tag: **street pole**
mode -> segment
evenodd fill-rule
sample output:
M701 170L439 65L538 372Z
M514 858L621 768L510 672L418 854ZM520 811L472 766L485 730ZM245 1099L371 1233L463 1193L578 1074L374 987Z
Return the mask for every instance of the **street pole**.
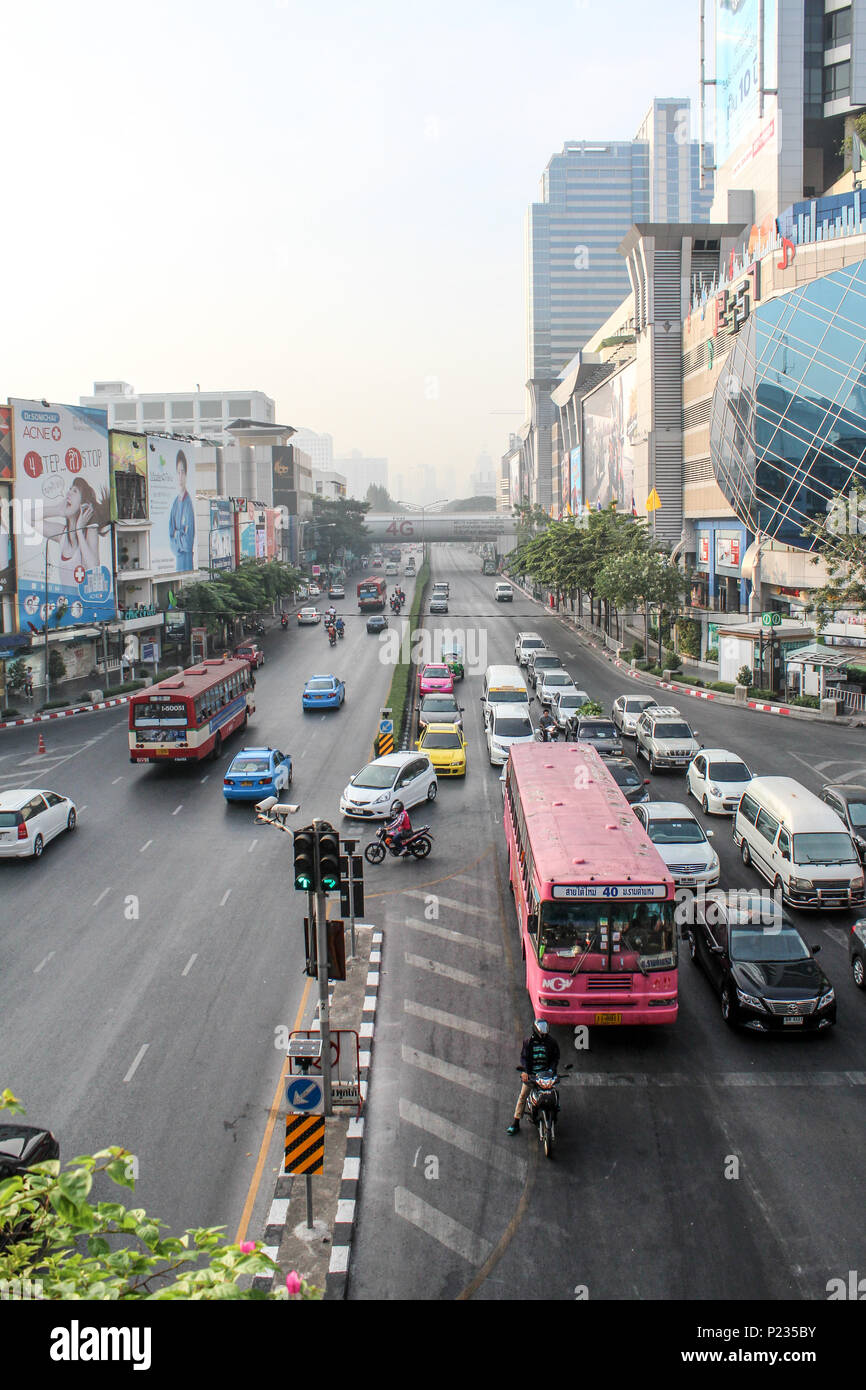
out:
M44 652L45 674L45 704L49 704L50 698L49 655L48 628L49 607L48 598L48 560L47 539L45 539L45 595L44 599L45 617L45 625L44 629L45 637Z
M315 843L316 877L316 901L315 924L317 948L317 971L319 991L319 1027L322 1049L321 1061L325 1112L328 1116L332 1114L331 1093L330 1015L329 1008L327 914L327 898L320 885L318 834L319 819L313 819L313 828L316 832Z

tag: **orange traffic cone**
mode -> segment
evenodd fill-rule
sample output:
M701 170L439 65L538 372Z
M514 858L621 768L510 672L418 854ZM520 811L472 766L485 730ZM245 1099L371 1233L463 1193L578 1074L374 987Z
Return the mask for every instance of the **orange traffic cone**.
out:
M43 736L41 731L38 736L37 754L46 754L46 748Z

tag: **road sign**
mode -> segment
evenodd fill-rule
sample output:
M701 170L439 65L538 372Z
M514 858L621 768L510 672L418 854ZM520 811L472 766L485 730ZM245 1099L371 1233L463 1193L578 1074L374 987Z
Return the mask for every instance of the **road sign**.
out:
M286 1085L286 1102L289 1109L296 1113L315 1115L324 1114L324 1088L322 1083L316 1076L292 1077Z
M286 1115L284 1154L284 1174L313 1176L323 1174L324 1164L325 1121L324 1116Z
M378 755L382 756L394 752L394 723L392 719L382 718L379 723L378 746Z
M780 611L771 611L769 612L763 612L761 618L762 626L767 627L775 627L781 625L782 615Z
M332 1082L349 1083L355 1084L359 1081L360 1061L359 1034L353 1030L335 1029L330 1032ZM292 1039L310 1039L319 1040L319 1033L312 1030L299 1030L292 1034ZM321 1057L310 1060L309 1073L312 1077L320 1077L322 1065ZM295 1076L300 1070L299 1060L290 1054L290 1070Z
M646 503L646 511L651 512L661 509L662 505L657 489L653 488L648 497Z

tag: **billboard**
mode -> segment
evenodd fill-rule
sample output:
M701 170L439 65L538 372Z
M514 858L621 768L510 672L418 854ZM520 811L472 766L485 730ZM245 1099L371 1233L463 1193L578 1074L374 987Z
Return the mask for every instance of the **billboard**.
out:
M112 570L110 479L107 415L103 410L18 399L11 401L13 416L15 502L42 520L37 540L17 546L19 624L22 631L38 631L47 623L56 628L115 618Z
M734 569L740 568L740 546L741 538L739 532L728 532L716 531L716 551L715 560L716 566Z
M509 493L511 506L515 507L522 501L523 495L521 484L521 460L519 452L515 451L509 458Z
M209 554L209 566L212 571L225 571L234 569L234 519L231 504L227 499L211 499L210 504Z
M0 405L0 481L11 481L13 474L12 462L13 458L12 449L12 412L9 406Z
M297 513L297 489L295 483L295 470L293 449L291 445L272 446L272 460L273 502L275 506L286 506L290 515Z
M637 365L632 363L583 400L582 442L585 498L591 509L606 508L614 501L618 510L630 513L635 490L634 473L635 469L634 450L637 422Z
M571 450L570 461L570 501L571 513L576 517L581 514L582 502L582 452L580 447L576 447Z
M147 476L151 530L151 567L155 574L189 573L195 569L195 458L192 446L187 443L167 438L150 437L147 443Z
M12 518L14 514L11 505L11 488L9 484L0 482L0 598L13 593L15 589L14 546Z
M567 518L569 514L571 490L570 479L570 452L564 449L560 454L560 493L559 514L560 518Z
M146 436L111 430L109 434L109 450L111 489L110 500L112 521L125 520L147 520L147 459Z
M738 148L753 137L759 118L759 32L760 0L715 0L715 155L717 167L723 165ZM776 88L776 66L777 0L763 0L764 24L764 88Z

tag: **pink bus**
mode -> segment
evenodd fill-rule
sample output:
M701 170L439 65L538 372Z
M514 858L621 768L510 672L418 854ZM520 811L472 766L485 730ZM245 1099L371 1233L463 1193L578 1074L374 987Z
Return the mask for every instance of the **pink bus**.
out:
M674 881L595 749L587 744L514 744L510 750L505 793L504 825L509 854L510 882L519 922L528 989L536 1017L567 1025L671 1024L677 1017L677 952Z

